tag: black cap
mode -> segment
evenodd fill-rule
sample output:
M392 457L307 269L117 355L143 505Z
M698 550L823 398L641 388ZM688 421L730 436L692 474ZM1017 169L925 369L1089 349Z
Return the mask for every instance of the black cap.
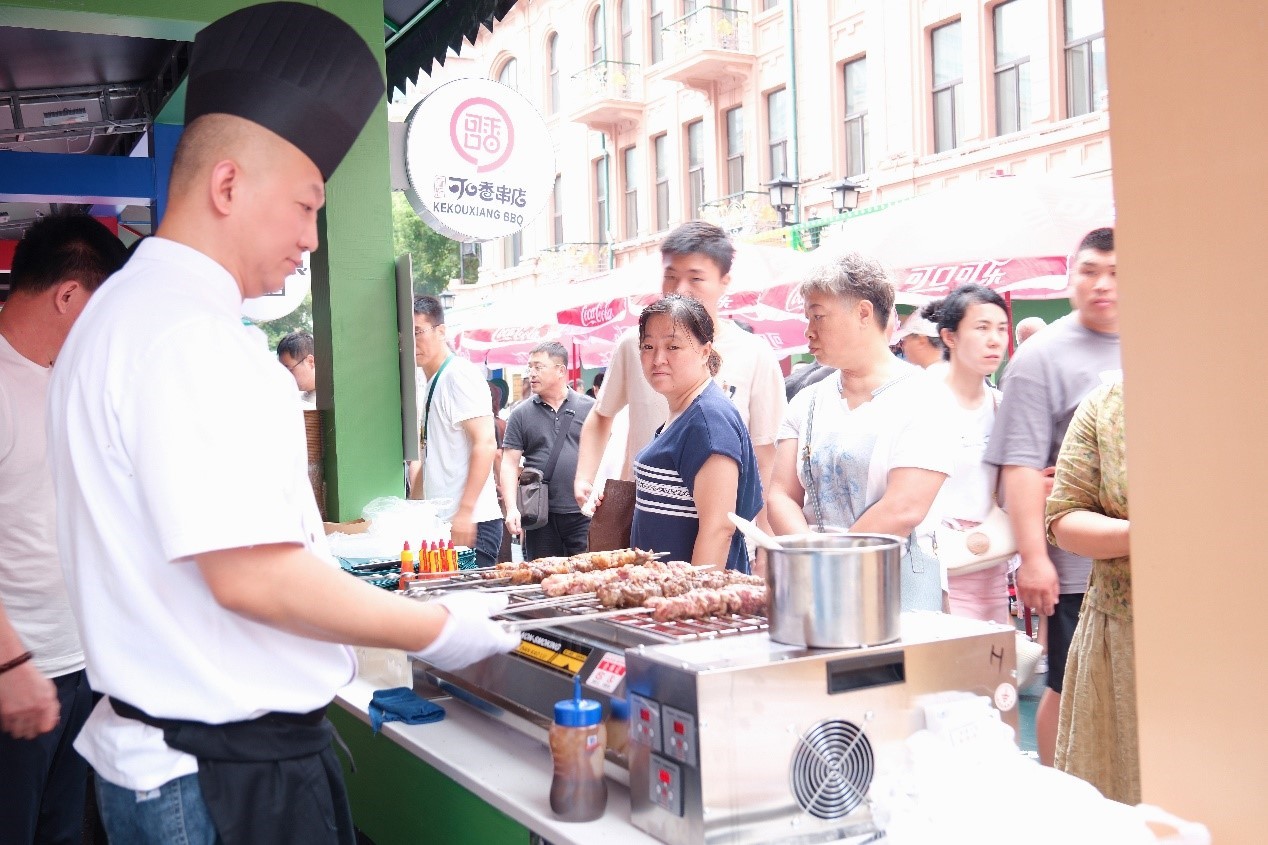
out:
M186 126L200 116L213 113L229 114L255 122L289 141L308 156L328 180L358 136L385 90L378 62L365 41L347 23L321 8L294 2L272 2L240 9L210 24L197 35L191 57L185 115Z

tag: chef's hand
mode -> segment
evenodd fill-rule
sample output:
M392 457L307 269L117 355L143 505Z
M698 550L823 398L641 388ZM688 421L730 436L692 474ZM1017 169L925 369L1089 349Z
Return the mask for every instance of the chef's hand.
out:
M434 600L435 604L443 605L449 611L449 616L436 639L427 647L413 654L417 657L442 670L457 670L496 654L510 652L520 644L520 634L507 631L498 621L490 619L490 615L506 609L507 595L465 591L443 596Z
M505 524L509 533L513 536L520 536L522 533L521 520L521 515L516 506L512 505L506 508Z
M20 740L31 740L54 729L58 725L60 706L55 685L29 661L0 675L0 730Z

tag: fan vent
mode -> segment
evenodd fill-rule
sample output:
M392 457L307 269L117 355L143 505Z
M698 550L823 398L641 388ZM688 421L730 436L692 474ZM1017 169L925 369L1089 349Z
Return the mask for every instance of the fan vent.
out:
M791 765L790 777L792 790L800 806L809 813L819 818L828 820L841 818L849 814L863 802L874 775L874 752L862 728L848 721L830 720L815 725L801 737Z

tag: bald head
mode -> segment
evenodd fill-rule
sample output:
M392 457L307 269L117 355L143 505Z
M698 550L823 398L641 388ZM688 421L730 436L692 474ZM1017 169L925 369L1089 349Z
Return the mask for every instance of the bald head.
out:
M210 114L198 118L185 129L174 155L169 190L171 201L175 201L198 189L217 164L230 159L245 168L268 167L270 162L288 151L299 152L290 143L263 127L246 119L226 114Z
M1032 336L1047 326L1042 317L1035 316L1025 318L1017 323L1015 330L1016 345L1019 346Z
M302 265L303 253L317 248L317 216L326 199L323 178L316 164L296 146L256 123L230 115L208 114L191 123L177 148L169 191L168 211L159 226L158 236L188 245L215 260L235 277L244 299L279 291L287 278Z

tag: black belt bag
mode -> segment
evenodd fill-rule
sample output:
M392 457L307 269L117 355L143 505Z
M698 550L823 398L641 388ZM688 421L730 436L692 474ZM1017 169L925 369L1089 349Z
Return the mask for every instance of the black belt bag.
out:
M324 843L355 845L355 835L342 774L331 745L336 736L323 708L306 714L269 713L256 719L217 725L153 717L125 702L111 698L111 706L120 715L161 729L167 746L197 757L199 784L216 830L225 845L258 845Z
M527 468L521 469L518 480L517 495L517 505L520 515L522 529L529 530L540 528L549 521L549 485L572 422L570 417L556 433L552 449L544 471Z

